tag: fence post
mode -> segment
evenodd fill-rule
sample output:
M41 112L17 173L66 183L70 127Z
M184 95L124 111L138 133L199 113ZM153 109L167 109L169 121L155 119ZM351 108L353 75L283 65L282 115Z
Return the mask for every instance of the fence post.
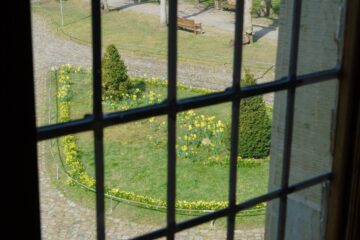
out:
M61 26L65 25L64 24L63 8L63 4L62 0L60 0L60 5L61 19Z

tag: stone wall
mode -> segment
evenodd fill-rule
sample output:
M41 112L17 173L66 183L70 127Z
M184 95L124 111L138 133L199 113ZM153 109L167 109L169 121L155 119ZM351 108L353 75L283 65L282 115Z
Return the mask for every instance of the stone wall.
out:
M332 163L331 142L332 117L336 108L337 92L337 80L301 87L296 90L293 136L291 159L290 185L329 171ZM298 67L298 74L304 74L327 69L335 67L338 61L338 50L339 46L338 31L338 24L340 17L340 8L342 1L336 0L307 0L302 3L302 11ZM323 239L324 229L326 221L326 194L325 187L319 185L306 190L292 194L288 198L288 206L286 228L286 239L296 240L301 239ZM271 157L270 164L269 190L276 190L280 185L283 154L286 104L286 91L275 93L274 104ZM276 79L286 76L288 71L292 13L293 1L282 0L280 9L279 32L278 48L276 68ZM278 201L272 201L269 205L266 217L266 228L265 239L276 239L278 215Z

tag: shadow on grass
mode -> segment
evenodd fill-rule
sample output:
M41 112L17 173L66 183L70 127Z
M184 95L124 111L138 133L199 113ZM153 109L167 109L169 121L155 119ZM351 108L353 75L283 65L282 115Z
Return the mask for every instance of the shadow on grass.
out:
M254 32L253 38L253 42L257 42L258 40L262 38L269 33L277 30L278 26L278 20L275 20L271 19L273 20L271 24L267 26L257 25L258 24L253 24L253 26L261 28L259 31Z

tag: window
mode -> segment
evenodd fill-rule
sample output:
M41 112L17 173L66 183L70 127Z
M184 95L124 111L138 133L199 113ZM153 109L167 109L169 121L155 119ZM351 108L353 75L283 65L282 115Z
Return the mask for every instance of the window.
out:
M297 58L298 54L301 1L295 1L293 25L291 37L290 64L287 76L270 83L240 88L240 64L234 64L234 74L233 85L225 91L218 93L182 100L176 100L176 57L177 53L176 46L176 1L171 1L169 5L169 54L168 65L169 72L168 97L166 102L147 107L103 115L101 101L101 66L100 3L92 0L93 32L93 57L94 77L93 114L81 120L38 128L37 137L38 142L72 133L76 133L90 130L94 132L96 172L97 224L97 239L105 239L104 218L104 174L103 151L103 128L154 116L167 115L168 119L168 150L167 227L138 237L137 239L151 239L165 236L169 239L173 239L175 233L221 217L228 217L228 239L233 239L235 215L238 212L260 203L280 198L278 233L278 239L284 239L284 226L286 219L287 199L288 195L331 180L333 176L332 172L328 172L319 176L302 181L293 185L289 184L290 159L293 119L294 121L294 102L296 89L301 86L314 84L324 81L328 81L339 76L339 69L337 68L301 75L297 75ZM229 190L229 206L225 208L191 220L179 223L175 222L175 197L176 156L175 151L176 137L176 113L186 110L231 101L232 103L232 125ZM283 168L281 178L281 188L239 204L236 203L236 176L239 106L241 99L282 90L287 90L287 98L285 126L284 157ZM237 5L234 63L241 63L242 5Z

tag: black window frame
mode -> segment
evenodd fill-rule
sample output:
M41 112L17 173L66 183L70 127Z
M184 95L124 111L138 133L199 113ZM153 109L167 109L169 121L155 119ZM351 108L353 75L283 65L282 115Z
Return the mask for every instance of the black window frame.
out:
M178 100L176 95L177 43L177 0L169 0L168 51L168 95L166 100L159 104L123 111L104 114L102 110L101 85L101 12L99 0L91 0L92 12L93 74L93 113L79 120L39 127L37 129L37 142L66 135L88 131L93 131L95 142L96 206L97 240L105 239L104 183L104 163L103 130L107 127L161 115L167 115L168 127L167 208L167 226L132 239L153 239L163 237L173 240L176 233L218 218L227 217L227 240L234 240L235 215L241 211L252 207L260 203L280 198L279 212L278 233L277 239L281 240L285 238L285 230L287 202L287 195L327 181L331 181L333 177L332 171L289 186L289 179L291 144L293 129L294 105L296 88L307 85L340 78L340 66L330 69L302 75L297 75L297 63L299 40L299 31L301 12L301 0L294 0L290 52L290 62L288 72L288 76L266 83L243 87L240 87L242 54L242 40L244 1L238 0L236 6L235 39L233 66L233 79L232 86L223 91L206 95ZM228 207L192 219L177 223L175 219L176 177L176 117L177 113L191 109L209 106L232 101L232 124L229 175L229 188ZM236 204L236 191L238 140L240 105L241 99L284 90L287 92L287 102L285 122L284 147L282 167L281 185L279 189L267 193L241 203Z

